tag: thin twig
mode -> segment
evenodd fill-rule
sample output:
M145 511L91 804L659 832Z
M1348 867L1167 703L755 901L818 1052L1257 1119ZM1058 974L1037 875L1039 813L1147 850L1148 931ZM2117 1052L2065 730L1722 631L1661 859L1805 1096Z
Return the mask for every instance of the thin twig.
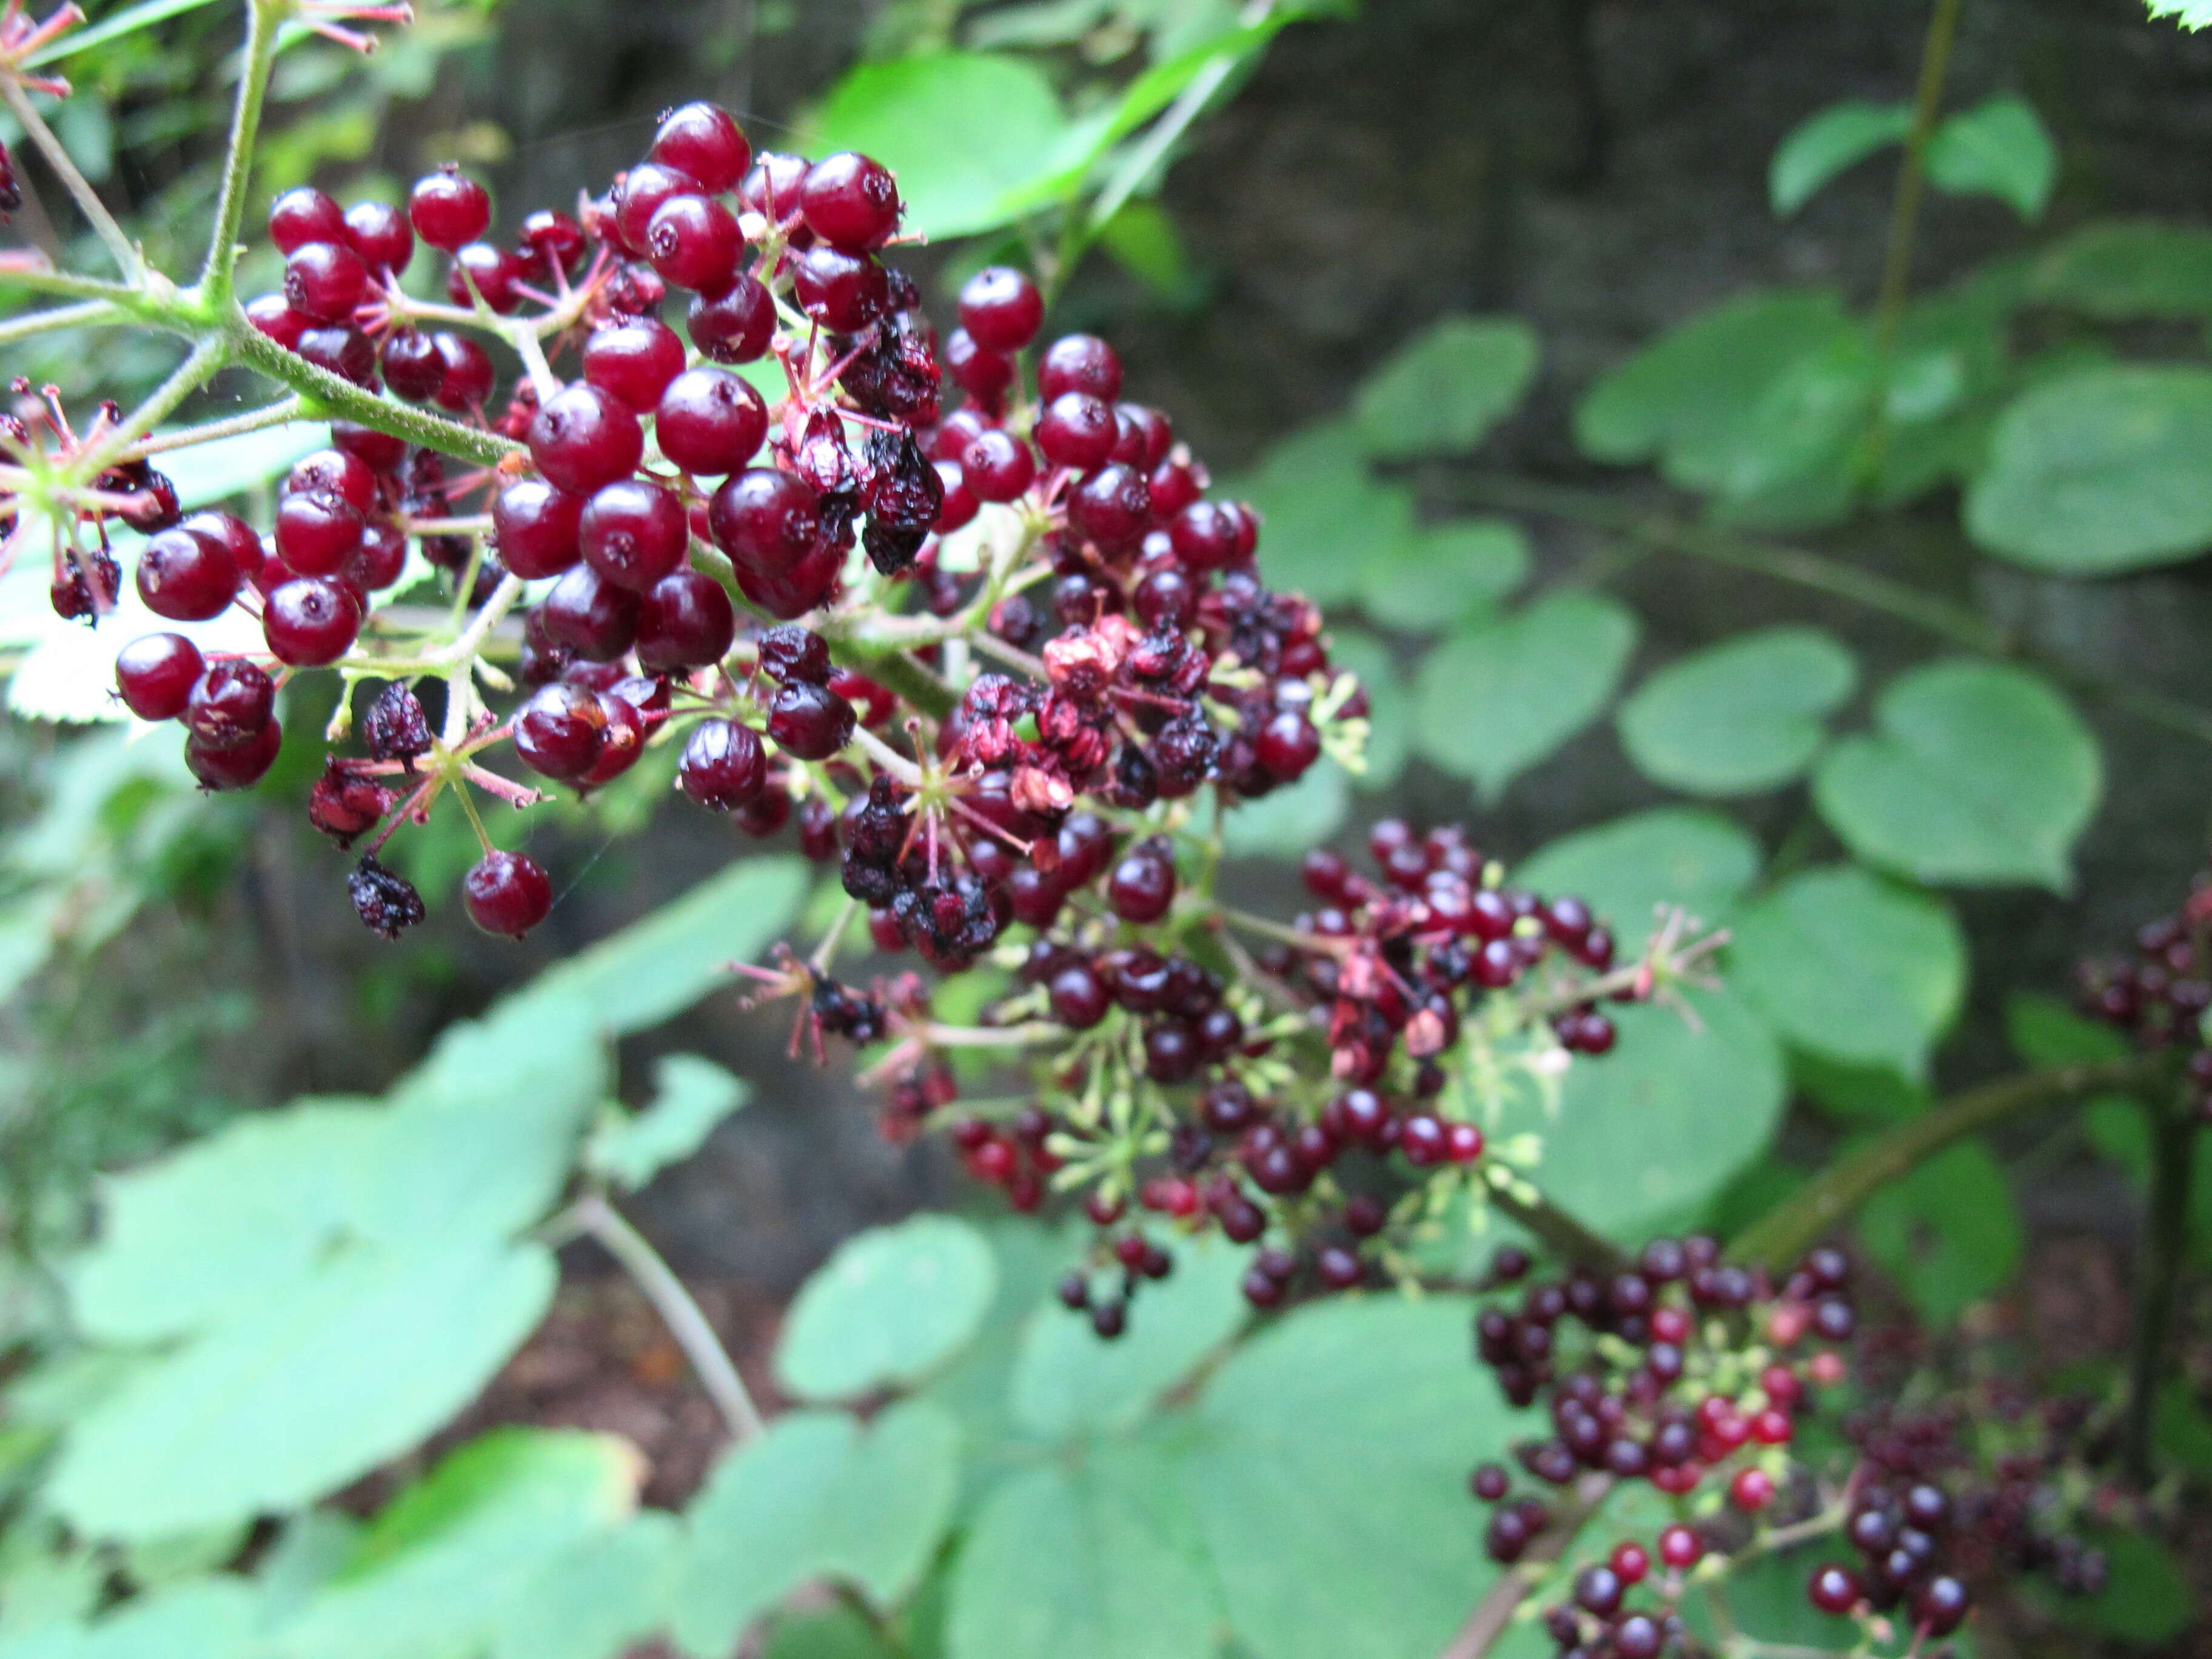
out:
M735 1442L742 1444L763 1432L763 1420L735 1366L699 1306L682 1282L648 1242L599 1194L588 1194L571 1206L565 1216L576 1230L594 1238L614 1256L652 1304L721 1414Z
M125 451L123 459L178 450L289 423L301 418L301 400L296 394L242 414L174 430L153 433Z
M237 251L262 108L276 45L279 6L271 0L248 0L248 30L218 200L199 285L209 303L219 308L228 304L232 295Z
M125 323L133 320L110 300L94 299L0 322L0 345L45 333L73 327Z
M126 278L136 281L143 265L137 249L33 106L27 94L12 76L0 74L0 96L59 178Z

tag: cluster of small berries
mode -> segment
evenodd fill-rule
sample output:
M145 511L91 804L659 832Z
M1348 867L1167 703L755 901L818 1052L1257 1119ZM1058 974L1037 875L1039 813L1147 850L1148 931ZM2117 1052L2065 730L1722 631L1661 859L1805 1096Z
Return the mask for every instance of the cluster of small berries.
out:
M2212 871L2197 875L2187 898L2175 912L2145 923L2137 932L2134 955L2085 961L2077 974L2077 1000L2083 1012L2124 1031L2143 1047L2185 1050L2185 1068L2199 1120L2212 1124Z

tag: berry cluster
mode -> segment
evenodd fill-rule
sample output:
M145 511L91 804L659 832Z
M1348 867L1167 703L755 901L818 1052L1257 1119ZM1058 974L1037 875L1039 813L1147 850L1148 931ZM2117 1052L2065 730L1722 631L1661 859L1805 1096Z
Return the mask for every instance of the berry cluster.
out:
M2125 1032L2142 1047L2177 1048L2185 1052L2185 1071L2199 1120L2212 1124L2212 871L2197 875L2188 897L2176 911L2145 923L2137 932L2134 956L2085 961L2077 975L2077 1000L2083 1012Z

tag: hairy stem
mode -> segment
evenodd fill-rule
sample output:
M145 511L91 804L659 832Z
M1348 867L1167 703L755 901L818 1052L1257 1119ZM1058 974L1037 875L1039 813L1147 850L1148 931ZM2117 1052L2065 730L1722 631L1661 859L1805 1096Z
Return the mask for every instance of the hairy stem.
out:
M126 279L137 280L143 266L137 251L30 100L29 96L12 76L0 75L0 96L59 178Z
M1503 474L1474 474L1462 478L1469 503L1560 519L1622 537L1656 550L1737 568L1815 591L1891 617L1966 650L2031 663L2078 690L2151 725L2212 744L2212 712L2024 648L2016 638L1970 608L1901 582L1802 549L1686 522L1671 515L1622 504L1601 492Z
M110 300L96 299L33 313L0 323L0 345L45 333L73 327L126 322L131 319Z
M11 288L31 293L107 301L131 315L143 315L143 295L139 289L131 284L52 270L19 260L0 265L0 292ZM147 317L149 321L161 321L167 326L166 319ZM179 325L179 331L190 331Z
M2152 1443L2160 1376L2174 1316L2181 1272L2186 1251L2197 1128L2191 1114L2169 1103L2149 1105L2152 1154L2151 1184L2144 1234L2138 1253L2136 1297L2130 1343L2129 1391L2122 1440L2124 1468L2137 1485L2148 1487L2153 1476Z
M380 396L311 363L264 335L233 304L228 330L238 360L301 393L315 407L301 409L302 418L338 418L356 422L459 459L493 467L522 447L507 439Z
M1847 1218L1873 1194L1959 1139L2033 1106L2156 1080L2171 1062L2166 1054L2145 1054L2022 1073L1968 1090L1884 1134L1827 1170L1736 1237L1728 1253L1736 1261L1783 1272L1827 1231Z
M764 1422L738 1371L696 1300L649 1242L599 1194L589 1194L571 1206L567 1218L575 1229L600 1243L631 1277L659 1316L723 1417L734 1441L741 1444L761 1433Z
M118 425L85 449L77 463L88 480L107 468L126 451L146 436L185 398L211 379L229 360L229 342L219 332L203 338L172 374Z
M1438 1659L1482 1659L1507 1631L1516 1609L1541 1581L1548 1566L1563 1556L1602 1503L1613 1484L1609 1477L1588 1474L1518 1562L1501 1573L1440 1654Z
M125 459L168 452L288 424L301 419L303 400L295 394L246 413L167 432L152 434L125 451Z
M282 15L286 9L280 0L249 0L247 38L213 228L199 282L202 293L219 309L231 299L238 247L253 155Z

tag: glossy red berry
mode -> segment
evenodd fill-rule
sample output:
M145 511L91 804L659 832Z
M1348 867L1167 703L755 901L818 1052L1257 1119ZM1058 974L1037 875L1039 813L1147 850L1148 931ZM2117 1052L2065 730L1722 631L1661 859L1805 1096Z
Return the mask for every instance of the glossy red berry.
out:
M191 641L179 635L167 632L145 635L126 644L117 655L115 671L118 691L127 708L140 719L153 721L172 720L183 713L192 689L204 666L201 653Z
M597 696L586 688L558 680L536 691L516 714L513 725L517 757L530 769L556 781L573 783L587 775L597 763L605 738L606 715Z
M1035 459L1028 446L1008 431L995 428L981 434L968 447L960 459L965 484L979 501L1010 502L1027 491L1035 477Z
M405 213L388 204L366 200L348 209L343 218L344 234L354 250L373 273L404 273L412 257L415 238Z
M532 421L527 439L532 458L540 471L558 487L585 495L633 474L643 454L643 433L637 418L609 393L585 382L572 383L544 403Z
M1856 1578L1848 1570L1838 1565L1827 1565L1816 1568L1808 1584L1808 1599L1811 1606L1823 1613L1838 1616L1848 1613L1860 1600L1862 1592Z
M680 569L658 580L645 594L639 610L635 647L641 665L650 673L663 673L709 665L723 659L734 641L735 617L731 599L719 582L700 572Z
M1033 435L1039 449L1052 465L1085 472L1103 465L1113 453L1116 428L1112 409L1101 400L1081 392L1068 392L1054 398L1038 418Z
M1073 1030L1089 1030L1103 1019L1110 1004L1108 991L1089 963L1077 963L1062 969L1049 981L1048 994L1054 1019Z
M518 286L525 280L521 260L513 252L483 242L473 242L456 251L447 272L446 286L448 301L457 307L471 307L478 296L493 313L507 316L520 307L523 297Z
M1765 1508L1776 1495L1773 1480L1762 1468L1748 1468L1739 1471L1730 1482L1728 1495L1730 1505L1747 1513L1754 1513Z
M307 242L287 257L283 290L288 305L298 313L319 322L337 323L347 320L370 292L370 280L367 266L349 243L341 242Z
M751 276L743 276L719 296L696 295L687 311L687 329L694 346L712 362L735 365L757 360L766 353L775 328L775 302L763 285Z
M1103 550L1112 553L1136 546L1149 525L1151 507L1148 485L1142 472L1122 464L1110 464L1085 477L1070 495L1068 508L1070 521Z
M558 489L542 478L525 477L506 485L493 504L493 544L508 571L527 580L557 575L575 563L580 556L580 520L586 498Z
M1082 392L1112 405L1118 398L1122 380L1121 364L1112 347L1094 335L1078 334L1062 337L1048 348L1038 367L1038 396L1048 404L1067 392Z
M810 167L799 189L799 204L810 230L833 247L858 252L875 248L889 239L896 228L900 210L900 198L892 174L878 162L854 152L841 152L821 160Z
M641 478L623 478L599 489L586 501L579 520L579 543L583 558L607 580L635 592L643 592L683 564L688 545L689 520L681 502L669 489Z
M654 212L647 225L644 251L653 268L671 285L711 295L726 293L733 283L743 246L734 216L721 203L707 195L683 194L668 198Z
M798 255L793 264L793 292L802 309L820 325L841 333L855 332L882 318L890 307L890 283L884 269L870 255L830 246L817 246Z
M243 659L229 658L210 662L188 691L181 718L193 741L207 751L230 750L253 744L272 720L276 685L265 670Z
M264 556L262 538L242 520L227 511L205 509L186 515L178 527L222 546L228 554L240 576L249 580L259 571Z
M683 342L674 331L653 317L628 318L595 330L584 342L582 355L583 376L588 383L611 394L630 410L641 415L652 412L669 385L684 370L685 354Z
M179 527L159 532L147 542L139 556L135 579L140 598L155 614L171 620L204 622L227 610L237 592L241 576L229 551L218 542Z
M1166 915L1173 902L1176 884L1173 863L1164 848L1147 842L1132 849L1112 868L1105 894L1110 908L1123 920L1141 924L1156 921Z
M737 122L727 111L712 103L699 101L684 105L664 114L651 144L650 159L693 177L706 193L718 194L732 191L744 175L750 162L750 145Z
M360 546L363 532L362 514L349 502L332 492L312 489L285 495L279 502L275 517L274 533L276 551L290 571L298 575L326 576L335 573Z
M580 562L562 574L540 603L538 613L550 639L592 662L611 662L628 651L635 641L640 607L639 595L606 580L588 563Z
M939 477L940 494L939 505L934 527L939 533L951 533L974 520L981 504L968 485L963 468L957 460L935 460L932 464Z
M687 796L698 804L715 811L732 811L748 805L760 795L766 781L766 752L757 733L742 723L711 719L696 728L688 740L678 771L678 784Z
M187 739L184 754L188 768L203 787L218 792L243 790L259 781L274 763L282 744L281 723L271 718L246 741L229 748L211 748L196 736Z
M495 849L486 853L464 879L464 899L469 915L478 927L489 933L519 939L543 921L551 908L552 896L549 879L543 868L526 856Z
M473 339L441 330L431 337L444 368L440 386L434 396L439 406L459 414L479 409L489 393L494 381L494 366L487 351Z
M1016 367L1013 358L981 346L965 329L956 329L945 340L941 355L944 368L981 406L994 412L1015 379Z
M258 295L244 307L249 322L259 331L289 351L297 351L301 337L311 321L291 309L283 293Z
M482 236L489 222L490 199L482 185L459 173L456 166L448 163L439 171L418 179L410 192L408 216L416 234L428 245L451 252Z
M555 267L565 270L572 267L588 246L583 230L573 216L556 209L539 209L524 217L520 233L521 245L550 270Z
M822 685L796 679L779 688L769 708L768 732L779 747L796 758L809 761L826 760L843 749L851 739L855 722L854 709L845 699Z
M270 651L281 660L295 666L319 666L334 661L349 648L361 629L361 604L346 584L328 576L302 576L279 585L268 594L263 613L263 632Z
M1705 1546L1698 1534L1688 1526L1677 1523L1663 1528L1658 1537L1659 1557L1663 1565L1678 1571L1694 1565L1705 1554Z
M718 368L704 366L684 371L669 380L657 399L655 437L663 456L683 471L700 475L723 476L738 472L757 453L768 430L768 412L760 393L744 380Z
M729 477L717 490L709 505L709 530L714 541L742 568L770 576L783 576L814 551L822 537L818 496L804 481L775 468L753 468Z
M1913 1620L1930 1636L1938 1638L1949 1635L1964 1621L1971 1603L1966 1591L1959 1581L1945 1574L1930 1579L1916 1595L1912 1606Z
M345 214L332 198L313 186L301 185L280 192L272 204L266 221L269 237L281 252L289 255L306 244L342 242L347 240Z
M962 325L978 344L994 352L1013 353L1030 344L1042 325L1044 302L1035 283L1024 274L1008 266L991 266L978 271L963 285L957 302Z
M412 402L426 401L438 395L445 380L445 363L432 337L411 328L400 328L387 336L380 356L386 385L398 397Z

